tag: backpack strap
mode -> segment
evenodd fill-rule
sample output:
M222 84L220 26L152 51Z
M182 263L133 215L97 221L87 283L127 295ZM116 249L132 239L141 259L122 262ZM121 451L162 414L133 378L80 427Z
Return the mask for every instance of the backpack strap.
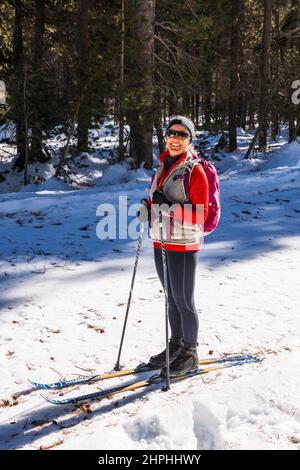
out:
M185 201L186 205L191 203L189 191L190 191L190 180L193 169L195 165L200 164L201 164L201 157L194 156L194 158L189 160L185 166L184 170L183 179L183 183L185 195Z

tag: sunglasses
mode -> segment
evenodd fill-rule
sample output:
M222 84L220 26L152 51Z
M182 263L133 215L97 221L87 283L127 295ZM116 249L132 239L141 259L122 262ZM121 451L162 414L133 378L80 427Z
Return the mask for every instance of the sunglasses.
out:
M169 129L168 131L167 129L166 136L169 137L173 138L177 137L181 140L185 140L186 138L190 137L190 134L188 132L172 130L173 129Z

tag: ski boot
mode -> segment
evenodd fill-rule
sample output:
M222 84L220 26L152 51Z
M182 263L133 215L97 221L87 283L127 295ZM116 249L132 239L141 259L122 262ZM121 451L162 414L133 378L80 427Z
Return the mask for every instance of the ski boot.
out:
M183 341L182 338L171 338L169 342L169 360L171 364L177 357L180 352L183 345ZM149 364L154 367L160 368L165 366L166 364L166 348L165 350L158 354L150 357Z

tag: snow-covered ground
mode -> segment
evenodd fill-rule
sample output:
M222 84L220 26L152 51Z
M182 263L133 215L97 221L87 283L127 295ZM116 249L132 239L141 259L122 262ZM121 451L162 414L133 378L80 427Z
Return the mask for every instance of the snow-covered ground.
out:
M118 211L119 196L127 196L130 204L137 203L146 194L150 173L144 170L132 171L120 165L107 169L94 187L80 191L71 189L51 178L39 187L32 186L21 192L0 194L1 235L0 255L1 259L0 368L1 379L0 404L0 449L9 449L166 449L300 449L299 373L300 349L299 291L300 233L300 143L286 144L283 137L279 142L280 149L259 160L241 161L241 155L252 136L239 133L240 151L217 162L221 172L222 214L219 228L208 237L199 257L195 298L200 320L199 357L217 356L227 353L247 353L259 355L263 362L218 371L173 385L168 393L147 389L79 407L48 405L38 392L12 397L30 386L26 379L52 381L111 370L116 361L135 257L137 240L98 240L95 230L100 219L95 212L101 203L112 203ZM132 367L164 348L164 296L154 266L151 240L145 238L138 267L122 360L128 366ZM87 392L133 380L124 378L82 387L73 393Z

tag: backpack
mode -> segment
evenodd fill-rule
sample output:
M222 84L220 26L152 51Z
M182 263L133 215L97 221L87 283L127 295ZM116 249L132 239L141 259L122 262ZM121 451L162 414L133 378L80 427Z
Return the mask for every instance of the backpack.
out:
M191 202L189 196L190 180L191 174L193 169L196 164L201 164L206 174L209 186L209 195L208 214L204 224L204 235L207 235L213 232L216 228L219 222L221 210L220 203L220 191L219 180L218 176L217 171L213 163L203 158L193 154L192 158L187 164L184 170L183 180L186 199L185 202L190 203Z

